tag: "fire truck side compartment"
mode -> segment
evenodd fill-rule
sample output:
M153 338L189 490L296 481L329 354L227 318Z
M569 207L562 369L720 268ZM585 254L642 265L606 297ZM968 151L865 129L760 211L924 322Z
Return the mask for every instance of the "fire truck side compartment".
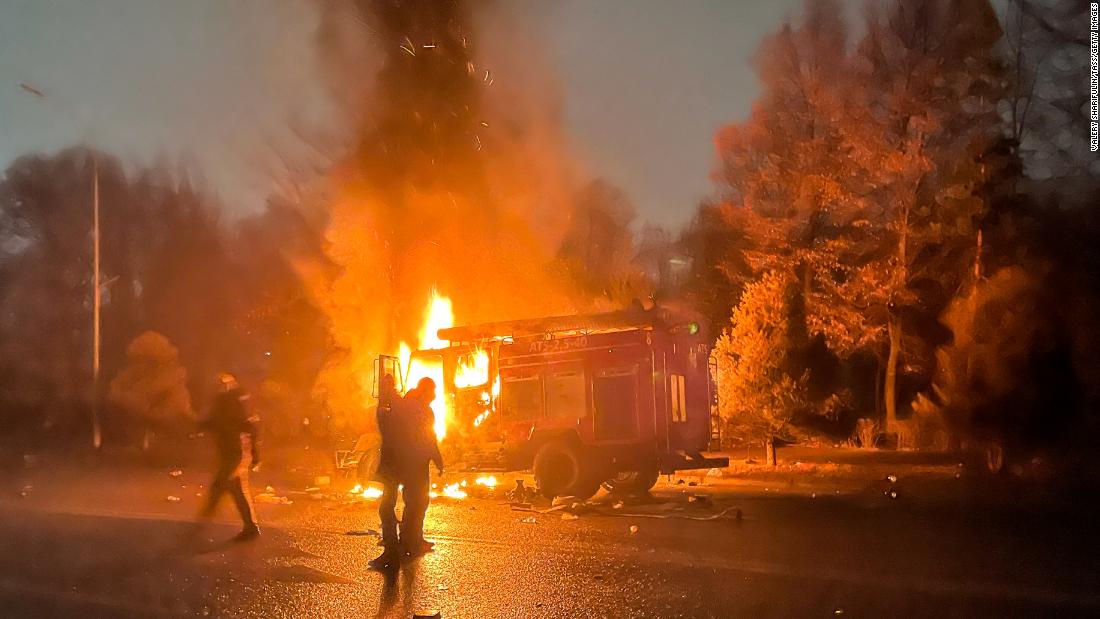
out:
M565 441L582 449L590 465L609 476L621 471L658 469L661 473L728 465L726 458L701 458L710 441L710 410L709 349L700 334L653 325L633 315L611 332L529 335L514 327L512 338L460 344L445 356L445 376L451 385L456 358L476 346L490 352L491 377L499 374L500 390L497 407L480 430L482 441L501 445L504 469L528 470L538 449L549 441ZM441 336L484 338L503 328L499 325L482 325L441 331ZM457 409L475 397L453 387L448 395ZM606 328L615 314L603 314L587 321Z

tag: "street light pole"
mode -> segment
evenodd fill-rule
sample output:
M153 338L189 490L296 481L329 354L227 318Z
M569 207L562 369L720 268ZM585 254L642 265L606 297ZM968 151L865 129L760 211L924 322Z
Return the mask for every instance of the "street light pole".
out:
M93 152L93 281L94 285L93 304L93 389L91 405L92 437L94 449L98 451L102 443L102 435L99 411L99 396L100 350L101 336L100 332L101 294L100 269L99 186L98 159Z
M99 387L101 335L100 331L101 301L100 257L99 188L98 159L93 151L92 157L93 169L93 283L94 287L93 296L93 358L92 362L93 378L91 405L92 441L94 449L98 451L101 447L102 441L102 433L99 406ZM19 85L21 89L41 99L46 99L46 95L42 90L22 82Z

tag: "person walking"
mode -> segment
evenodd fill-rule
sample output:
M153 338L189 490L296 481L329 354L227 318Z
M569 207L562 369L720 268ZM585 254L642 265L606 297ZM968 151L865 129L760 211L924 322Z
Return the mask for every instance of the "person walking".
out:
M208 520L212 518L223 495L230 494L242 521L243 529L234 537L234 541L246 541L254 539L260 535L249 490L248 476L250 468L256 470L260 462L258 447L258 417L251 411L249 395L239 384L233 374L223 373L219 375L219 393L215 396L209 416L200 423L200 427L211 434L216 447L217 463L215 474L209 489L207 499L200 513L201 520Z

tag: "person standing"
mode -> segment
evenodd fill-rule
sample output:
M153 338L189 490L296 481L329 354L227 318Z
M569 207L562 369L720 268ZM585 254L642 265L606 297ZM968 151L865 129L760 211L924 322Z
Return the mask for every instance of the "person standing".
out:
M404 439L401 424L402 398L396 389L394 375L386 374L380 380L378 403L376 411L376 423L381 443L379 461L374 478L383 485L383 492L379 505L379 514L382 531L382 542L384 547L383 554L369 562L371 567L379 569L395 567L400 559L400 549L396 508L398 496L401 486L403 475L400 459Z
M409 434L410 449L405 464L404 492L405 506L402 522L401 545L405 554L414 557L419 556L431 550L433 544L423 538L423 522L430 500L430 477L429 464L434 463L440 475L444 474L444 466L435 431L435 417L430 405L436 399L436 384L431 378L425 377L419 381L416 388L404 397L407 404L407 423Z
M223 373L219 375L219 393L215 396L209 416L200 423L200 427L211 434L215 444L217 456L216 472L210 486L207 499L200 513L201 519L206 520L212 518L223 495L231 495L243 524L242 531L234 537L234 541L247 541L256 538L260 533L249 491L248 475L249 469L256 470L260 462L258 447L258 417L251 411L249 395L239 384L233 374Z
M392 392L392 406L385 407L380 404L378 410L378 425L382 440L381 455L377 478L383 485L383 494L379 506L382 529L383 554L370 562L371 567L380 569L395 568L403 556L419 556L431 550L431 544L423 539L423 520L429 501L429 463L434 462L442 474L443 464L434 432L434 417L429 406L435 397L435 383L429 378L424 378L402 398ZM399 531L395 510L399 490L405 505Z

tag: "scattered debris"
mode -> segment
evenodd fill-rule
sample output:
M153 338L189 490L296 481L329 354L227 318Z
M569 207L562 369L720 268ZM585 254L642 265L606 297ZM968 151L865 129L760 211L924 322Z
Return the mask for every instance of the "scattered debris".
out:
M445 591L448 589L448 585L444 584L439 584L437 587L438 590Z
M373 529L366 529L362 530L351 530L346 532L345 535L350 536L380 536L379 532Z
M693 486L691 487L697 486L699 485L697 481L690 481L692 482L688 482L688 486Z
M578 518L580 517L573 513L568 512L564 512L561 516L562 520L575 520L580 519Z
M417 611L413 614L413 619L441 619L441 614L439 611L429 610L423 610Z
M624 503L622 501L618 501L613 504L613 509L621 509L624 507Z
M706 477L718 477L720 478L725 476L725 471L720 468L711 468L706 472Z
M525 518L521 519L521 522L526 523L537 523L537 520L535 516L530 516Z
M265 492L256 495L254 498L255 501L260 503L288 505L294 503L285 496L279 496L271 492Z
M708 496L703 494L696 494L688 497L688 502L697 506L702 507L713 507L713 503L712 499Z
M180 502L181 498L177 496L173 495L168 495L166 498L167 501L172 502Z
M512 503L531 503L537 497L538 493L536 489L526 486L523 479L516 479L516 484L514 488L507 493L507 499Z
M182 470L177 468L170 471L169 471L168 475L174 478L179 477L183 474Z
M640 528L636 525L631 525L629 528L630 534L634 535L638 533L639 529Z

